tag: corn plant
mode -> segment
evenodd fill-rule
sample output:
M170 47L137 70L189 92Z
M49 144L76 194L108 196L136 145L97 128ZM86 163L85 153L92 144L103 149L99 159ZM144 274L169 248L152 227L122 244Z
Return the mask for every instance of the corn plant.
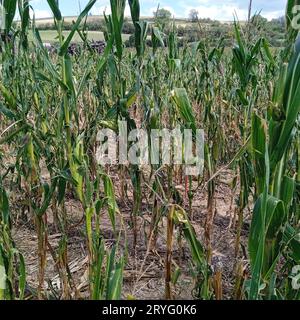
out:
M97 1L90 0L74 22L69 33L65 33L66 23L57 0L46 0L52 12L57 37L54 50L48 51L45 46L28 0L2 0L2 4L7 12L3 44L1 41L0 115L0 299L25 299L29 290L33 298L80 299L82 294L91 299L122 299L125 295L123 281L133 261L137 264L134 277L136 287L151 256L161 254L165 267L165 299L176 299L176 289L184 272L193 282L191 293L195 299L299 299L299 292L292 287L293 266L300 264L299 245L300 194L299 75L300 44L292 24L294 7L300 1L288 0L286 14L287 27L284 48L275 50L261 34L250 35L256 16L251 17L251 0L248 21L245 26L236 19L232 26L234 49L228 50L222 39L214 47L206 37L205 26L198 20L199 40L193 43L186 43L178 36L178 27L175 20L167 25L156 19L152 24L141 17L141 1L110 0L111 14L103 16L105 48L100 56L93 52L87 29L88 14ZM162 160L144 167L139 164L125 164L99 165L97 159L97 132L103 128L109 128L119 135L119 144L132 129L144 129L150 135L152 130L191 129L194 143L198 127L205 131L204 160L204 174L194 178L184 174L185 165L165 165ZM223 231L236 243L230 245L230 254L235 263L229 277L235 284L233 291L225 290L226 283L222 268L215 263L218 253L216 227L220 199L230 197L228 230ZM26 262L14 241L13 225L17 230L19 222L34 226L38 267L35 288L26 283ZM70 269L70 239L73 228L78 231L87 260L84 287ZM127 2L134 27L134 49L126 49L122 33ZM59 289L55 289L48 276L49 265L54 266L61 285ZM230 173L229 195L221 193L223 184L221 175L226 169ZM72 222L70 203L75 205L80 217L75 227ZM103 220L108 221L111 236L108 241L103 228ZM72 56L75 34L83 41ZM136 262L145 244L146 249L141 266ZM54 231L58 238L57 246L50 241ZM149 138L149 157L154 146ZM127 126L120 128L119 121L127 121ZM175 158L174 150L170 150L170 159ZM13 21L18 13L20 22ZM249 222L250 232L244 228ZM127 150L135 144L130 141ZM246 274L250 262L250 275ZM206 204L195 205L203 200Z
M252 146L254 154L254 160L258 198L255 206L249 241L249 247L252 270L252 277L249 294L249 299L257 299L262 289L267 290L261 287L262 283L269 284L271 280L284 246L289 246L291 239L287 243L283 241L286 230L289 226L290 219L293 214L291 207L295 191L295 176L291 176L287 175L287 158L291 151L292 143L296 122L299 115L300 106L299 101L299 79L297 70L299 69L299 43L296 43L293 56L287 68L283 67L278 86L274 96L274 109L269 112L268 119L264 120L255 114L252 123ZM297 243L293 241L294 245Z
M0 187L0 235L0 300L10 300L19 299L21 300L25 298L25 287L26 283L25 264L23 256L16 248L11 233L11 227L12 225L10 213L9 202L7 195L1 184Z

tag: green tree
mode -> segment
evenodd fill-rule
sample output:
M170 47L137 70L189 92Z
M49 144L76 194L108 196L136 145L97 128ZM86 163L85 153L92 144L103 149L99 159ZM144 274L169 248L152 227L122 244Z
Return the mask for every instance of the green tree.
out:
M157 24L162 25L160 26L164 27L169 23L172 16L171 12L169 10L162 8L153 13Z
M191 9L189 13L189 20L192 22L196 22L198 21L198 17L199 13L196 9Z

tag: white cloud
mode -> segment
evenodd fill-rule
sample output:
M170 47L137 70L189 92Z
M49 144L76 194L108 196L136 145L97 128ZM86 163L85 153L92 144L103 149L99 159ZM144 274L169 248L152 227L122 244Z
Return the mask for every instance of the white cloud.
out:
M249 0L178 0L174 1L168 0L140 0L141 10L141 15L145 17L153 16L153 12L157 11L157 5L160 4L160 8L164 8L170 11L175 18L183 17L187 18L190 10L195 7L199 12L199 16L203 18L208 18L226 21L227 20L233 20L234 13L236 12L240 20L246 19L248 14L248 6ZM272 19L283 15L286 2L286 0L274 0L270 1L262 0L255 0L253 3L253 13L262 10L261 14L268 19ZM102 15L104 10L108 14L110 14L110 0L98 0L90 12L94 15ZM46 0L30 0L31 5L40 10L36 10L36 15L40 17L45 17L49 7ZM63 11L65 15L77 14L77 4L78 0L60 0L63 5L64 10ZM130 9L127 1L125 16L130 16ZM89 0L80 0L82 8Z
M38 19L49 18L53 16L50 11L46 10L42 10L36 9L35 11L34 9L35 18ZM31 17L33 17L33 13L31 10Z
M208 6L200 5L202 6L192 7L186 7L185 14L184 14L187 18L191 9L196 9L199 13L199 17L202 18L210 18L214 20L221 20L226 21L233 20L234 15L236 14L240 20L244 20L247 18L248 12L246 9L241 9L235 6L231 5L212 5Z
M92 15L103 15L103 12L105 12L105 14L109 14L111 13L110 6L94 6L91 10Z
M267 13L262 12L262 16L263 16L269 20L275 19L283 16L284 14L284 12L282 11L273 11L269 12L265 12Z
M199 11L199 17L204 18L208 18L224 21L233 20L234 15L236 14L240 20L245 20L248 16L248 8L249 0L214 0L216 1L208 0L178 0L175 2L168 0L141 0L142 14L144 16L151 16L157 7L149 9L147 8L146 3L156 5L156 3L160 3L160 8L165 8L172 12L172 15L176 17L183 17L187 18L191 9L195 9ZM257 0L253 2L253 13L262 10L261 14L268 19L276 18L284 15L285 0L274 0L272 2L265 2L265 0Z
M162 5L161 4L160 9L165 9L169 11L172 15L172 17L180 17L177 12L172 8L174 7ZM155 11L156 13L158 6L155 7L153 7L148 10L144 12L142 12L142 16L152 17Z
M111 14L111 10L110 3L109 1L101 0L99 1L97 1L96 5L92 8L90 12L94 15L103 15L103 11L104 12L108 15ZM130 8L128 4L127 4L125 8L125 16L130 16Z

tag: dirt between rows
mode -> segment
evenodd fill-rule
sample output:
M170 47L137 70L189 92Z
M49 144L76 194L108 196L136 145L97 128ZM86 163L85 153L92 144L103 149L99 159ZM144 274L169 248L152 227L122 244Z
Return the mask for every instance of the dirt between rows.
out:
M128 246L128 260L125 267L123 293L123 298L148 299L164 299L165 293L166 220L166 216L162 218L159 224L156 250L147 253L147 240L151 218L150 206L145 199L142 204L141 213L138 219L138 238L136 249L133 248L133 233L130 216L132 209L132 190L128 189L129 200L122 200L118 186L118 176L113 177L120 214L117 220L117 230L121 229L120 217L122 217L125 228ZM245 248L248 246L246 242L249 226L249 212L245 212L245 218L241 238L241 248L239 256L235 257L236 226L234 213L238 194L231 190L232 173L228 169L216 179L215 212L212 234L212 271L221 270L222 274L223 298L227 299L232 298L235 283L237 262L241 262L246 269L248 264ZM88 264L86 244L84 219L80 204L74 199L66 198L65 203L68 213L68 220L70 227L68 234L68 254L69 268L80 296L73 298L88 298L87 286L88 282L87 272ZM17 247L23 253L26 263L27 283L32 288L38 288L38 270L37 237L32 220L24 221L20 216L19 208L16 203L14 210L14 220L13 237ZM181 270L181 275L176 285L173 289L173 299L192 299L194 284L190 269L190 254L187 244L183 241L180 248L177 241L173 243L173 259ZM192 212L192 224L200 241L204 244L204 226L207 213L207 191L199 188L193 199ZM59 292L61 288L60 280L51 255L47 251L47 262L45 278L45 288L52 287ZM111 247L116 242L107 213L103 212L101 223L101 231L107 247ZM48 240L54 250L58 250L61 234L54 228L51 210L47 211L48 227ZM184 208L188 208L188 200L183 187L178 189L182 196ZM125 238L120 243L120 250L125 252ZM132 185L129 180L128 186Z

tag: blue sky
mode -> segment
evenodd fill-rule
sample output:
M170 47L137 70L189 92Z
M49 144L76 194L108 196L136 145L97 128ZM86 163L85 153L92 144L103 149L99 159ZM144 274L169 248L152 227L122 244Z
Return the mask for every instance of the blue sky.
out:
M197 9L201 18L209 17L213 19L224 20L231 20L235 11L241 21L247 17L248 4L249 0L179 0L175 1L167 0L140 0L141 8L141 14L144 16L151 16L159 3L161 8L169 9L175 17L188 17L189 11L193 8ZM262 15L269 19L275 18L283 15L285 10L286 0L253 0L253 11L262 11ZM89 0L59 0L61 10L64 16L71 16L78 15L79 9L79 2L82 8L83 8ZM33 6L37 18L51 17L51 13L46 0L31 0L31 5ZM106 13L110 13L110 0L98 0L93 9L92 10L92 14L100 16L106 8ZM130 11L127 5L126 11L126 15L130 15Z

